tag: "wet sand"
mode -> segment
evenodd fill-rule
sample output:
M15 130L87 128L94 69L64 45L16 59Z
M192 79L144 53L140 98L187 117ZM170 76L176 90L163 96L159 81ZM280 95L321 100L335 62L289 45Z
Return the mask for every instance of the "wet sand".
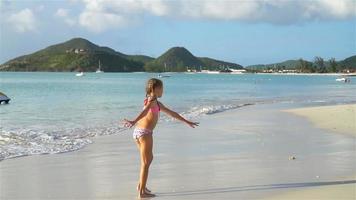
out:
M282 111L286 106L254 105L208 116L200 119L200 127L193 129L176 122L159 124L154 133L154 158L150 171L148 187L159 196L153 199L261 199L303 189L315 189L324 192L332 187L352 188L356 183L355 177L351 177L355 172L355 140L347 135L334 133L326 129L320 129L303 117ZM0 199L137 199L135 188L137 183L139 167L139 155L131 135L132 129L116 135L96 137L94 143L78 151L60 154L31 156L5 160L0 163ZM290 160L290 156L294 156L296 160Z
M286 111L294 114L305 117L309 120L316 126L320 128L332 131L336 134L344 134L349 136L356 137L356 104L351 104L347 105L325 106L307 108L291 109ZM356 184L355 183L351 184L343 184L339 185L337 184L328 186L311 188L294 191L289 191L279 195L274 196L267 198L272 200L287 199L291 200L308 199L340 199L344 200L349 199L356 199ZM354 171L354 175L347 178L350 180L356 180L356 171ZM354 139L354 149L356 149L356 143L355 137ZM356 170L356 164L354 163L353 165Z
M312 200L310 199L317 200L354 200L356 196L356 186L355 182L350 182L350 184L343 182L345 183L339 182L331 182L330 185L326 184L327 185L321 185L314 187L310 187L310 188L293 191L290 191L277 195L266 198L266 200ZM356 180L356 177L350 177L354 180Z

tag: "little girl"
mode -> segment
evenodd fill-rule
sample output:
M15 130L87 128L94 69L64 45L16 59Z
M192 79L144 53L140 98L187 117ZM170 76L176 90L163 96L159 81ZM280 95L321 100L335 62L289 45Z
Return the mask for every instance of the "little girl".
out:
M185 123L193 128L198 125L198 123L189 121L184 118L177 113L171 110L166 107L160 102L156 99L161 97L163 92L163 84L161 80L153 78L148 80L146 87L146 97L144 101L144 106L143 110L136 119L132 121L124 119L125 126L130 128L136 124L133 134L133 138L134 138L140 153L141 159L141 166L139 182L137 188L139 192L139 198L155 197L150 190L146 188L146 184L148 176L149 167L153 159L152 146L153 148L153 139L152 134L155 127L159 118L159 112L162 111L170 116L179 120Z

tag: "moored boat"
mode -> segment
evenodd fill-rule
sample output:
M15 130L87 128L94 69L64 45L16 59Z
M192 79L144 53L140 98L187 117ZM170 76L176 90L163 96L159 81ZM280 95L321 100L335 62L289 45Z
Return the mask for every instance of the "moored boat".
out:
M3 93L1 91L0 94L0 103L1 105L4 101L5 104L8 104L11 99Z

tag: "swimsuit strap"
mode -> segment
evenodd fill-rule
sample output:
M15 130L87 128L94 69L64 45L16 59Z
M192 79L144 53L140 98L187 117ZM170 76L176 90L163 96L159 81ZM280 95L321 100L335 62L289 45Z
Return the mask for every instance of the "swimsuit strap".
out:
M144 100L144 104L145 106L148 102L148 98L152 96L147 96ZM157 100L157 99L155 96L154 98L149 101L151 102L155 100Z
M160 111L160 108L159 101L157 101L158 110Z
M158 101L157 101L157 105L150 108L151 111L155 112L159 111L157 112L159 112L160 110L160 106ZM145 107L146 106L148 102L148 98L151 96L147 96L149 97L145 98L144 103ZM150 101L151 102L155 100L158 100L156 99L158 98L155 98ZM159 110L155 111L157 106L159 108L157 109Z

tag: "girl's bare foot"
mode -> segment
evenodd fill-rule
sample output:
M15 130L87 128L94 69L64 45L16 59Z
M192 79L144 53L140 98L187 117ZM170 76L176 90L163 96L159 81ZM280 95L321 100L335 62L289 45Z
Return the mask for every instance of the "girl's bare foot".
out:
M139 196L137 197L142 198L151 198L157 196L155 194L147 193L139 193Z
M151 189L150 191L146 186L145 191L145 193L151 193ZM140 185L138 183L137 190L138 192L140 189Z

